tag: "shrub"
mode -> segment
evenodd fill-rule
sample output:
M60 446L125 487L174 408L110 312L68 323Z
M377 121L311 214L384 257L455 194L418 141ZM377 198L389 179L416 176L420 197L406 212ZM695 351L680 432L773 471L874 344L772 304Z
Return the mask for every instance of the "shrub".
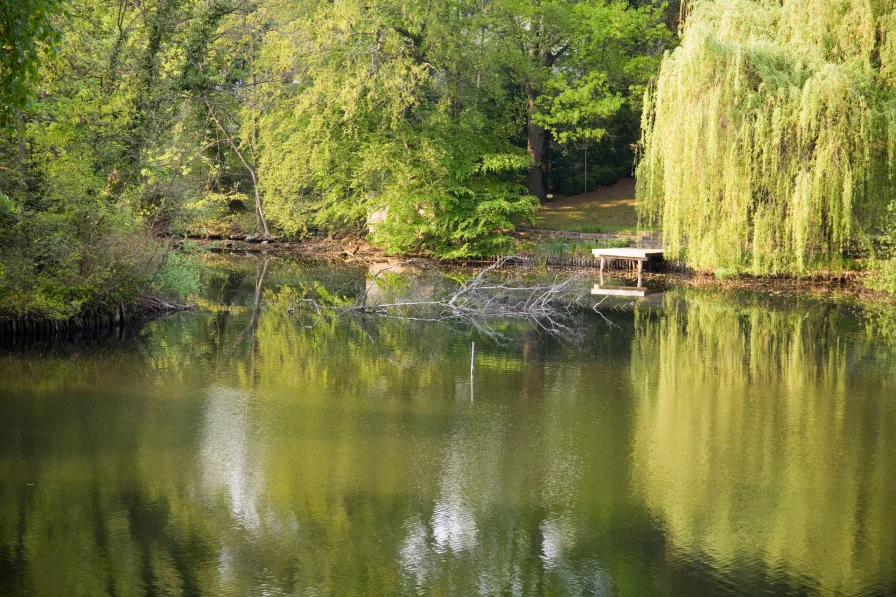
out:
M0 317L41 317L65 319L79 314L112 310L121 305L132 306L147 292L159 293L170 299L179 298L198 287L198 274L189 270L189 256L171 253L132 219L131 215L108 205L101 205L95 213L82 209L83 205L74 202L68 212L29 212L1 215L0 242Z
M878 239L878 254L872 258L869 264L869 272L864 282L865 286L871 289L896 295L896 200L893 200L888 206L883 228Z
M864 282L865 286L871 289L896 295L896 259L890 259L886 260L875 260L871 262L869 269L869 273Z

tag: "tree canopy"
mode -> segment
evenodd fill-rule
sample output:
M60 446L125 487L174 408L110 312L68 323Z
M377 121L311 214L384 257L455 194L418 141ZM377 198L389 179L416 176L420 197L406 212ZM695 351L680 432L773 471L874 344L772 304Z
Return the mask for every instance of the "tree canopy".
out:
M644 108L643 155L637 170L641 214L646 225L661 224L666 249L682 256L695 268L766 273L803 273L810 269L835 265L851 238L875 232L890 201L896 176L896 10L890 0L797 1L793 0L698 0L691 4L680 47L667 56Z
M625 102L636 101L660 54L655 48L670 37L655 7L633 8L623 2L427 1L400 4L357 2L312 2L286 24L267 33L258 62L264 81L288 81L289 85L258 86L254 102L260 108L259 135L263 152L260 175L272 218L287 230L362 221L372 211L388 208L390 216L376 237L393 251L423 248L443 255L458 256L495 252L506 246L506 238L495 234L534 212L537 198L544 199L544 148L549 134L559 144L575 140L600 141ZM528 172L526 188L521 185L520 172Z
M32 96L33 86L39 81L40 73L39 64L42 50L51 49L54 42L58 42L60 38L59 31L53 24L51 18L55 10L62 4L63 0L0 0L0 125L7 125L16 120L20 110L26 107Z
M672 38L659 4L618 0L420 0L400 3L320 0L238 2L234 0L71 0L62 11L57 0L4 3L2 79L7 125L0 135L0 258L3 264L0 297L5 312L65 315L119 299L122 286L155 278L149 270L127 282L119 277L132 266L126 246L138 244L133 235L239 231L298 238L306 234L364 229L371 213L388 213L369 238L389 251L420 252L449 257L497 254L510 249L509 231L529 218L548 191L593 187L599 178L583 179L580 152L587 147L607 178L631 170L643 89Z

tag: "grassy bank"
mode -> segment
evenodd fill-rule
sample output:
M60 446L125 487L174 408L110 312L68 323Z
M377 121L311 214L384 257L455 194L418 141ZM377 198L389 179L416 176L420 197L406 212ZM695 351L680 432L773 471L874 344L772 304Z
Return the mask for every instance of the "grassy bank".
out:
M635 207L635 180L627 177L614 185L599 188L589 193L572 196L557 196L540 206L535 216L536 228L593 233L601 232L623 234L636 234L638 226L638 219Z

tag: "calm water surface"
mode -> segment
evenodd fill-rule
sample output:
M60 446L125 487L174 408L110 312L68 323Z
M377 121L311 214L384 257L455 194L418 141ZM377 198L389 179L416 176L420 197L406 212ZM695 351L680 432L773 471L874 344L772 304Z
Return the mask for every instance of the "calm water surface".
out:
M312 314L289 317L285 309L309 293L350 297L365 292L364 270L248 259L216 267L205 275L200 311L167 318L125 336L0 350L0 594L37 596L260 595L896 595L896 315L893 308L851 308L844 305L678 290L608 315L615 328L596 315L578 321L579 337L561 342L519 323L497 324L505 339L500 342L432 324L345 318L312 326ZM477 341L476 379L471 393L470 341Z

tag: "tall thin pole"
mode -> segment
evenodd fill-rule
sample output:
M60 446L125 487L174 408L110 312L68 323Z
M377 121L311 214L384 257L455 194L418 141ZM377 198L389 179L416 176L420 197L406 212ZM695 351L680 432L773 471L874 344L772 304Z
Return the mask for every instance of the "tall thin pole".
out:
M475 342L472 342L471 351L471 364L470 368L471 390L471 403L474 398L474 379L475 357Z
M584 166L585 179L584 182L584 192L587 193L587 187L588 183L587 178L587 145L585 146L585 150L584 157L585 155Z

